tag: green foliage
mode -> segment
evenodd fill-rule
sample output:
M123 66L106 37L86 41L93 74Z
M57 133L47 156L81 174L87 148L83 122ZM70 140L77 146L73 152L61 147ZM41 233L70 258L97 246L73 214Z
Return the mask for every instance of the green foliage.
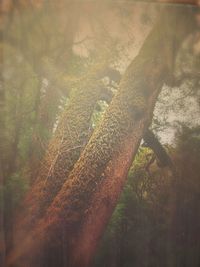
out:
M128 181L110 222L108 226L94 263L95 267L103 266L128 267L134 266L138 267L145 266L151 267L158 266L164 266L168 267L175 266L182 267L183 261L188 266L197 267L199 263L198 251L200 247L197 238L198 226L200 221L198 200L200 192L200 181L199 177L200 169L199 163L200 153L199 127L193 128L183 127L176 136L176 147L172 149L172 158L179 174L173 177L169 170L161 169L154 163L150 166L149 173L145 168L153 153L148 149L144 148L140 148L129 174Z
M20 173L14 173L14 174L10 176L7 180L7 182L4 187L3 192L4 195L8 195L11 197L13 205L13 208L16 209L23 197L29 186L27 182ZM6 206L6 203L5 204Z

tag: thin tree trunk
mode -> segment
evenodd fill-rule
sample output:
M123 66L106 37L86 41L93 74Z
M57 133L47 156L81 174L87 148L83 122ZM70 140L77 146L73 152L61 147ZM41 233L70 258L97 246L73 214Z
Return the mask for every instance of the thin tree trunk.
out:
M47 91L44 97L40 103L38 103L39 105L39 109L37 115L36 121L34 127L34 131L32 137L32 142L30 147L29 160L30 182L32 185L37 177L39 170L41 161L45 153L45 148L49 147L48 146L48 143L50 138L53 133L53 128L56 121L56 117L58 114L60 97L58 92L56 88L48 87Z
M4 184L5 180L4 173L4 162L5 164L4 153L6 148L5 145L5 94L5 88L3 82L3 78L1 74L0 76L0 114L1 112L0 121L1 128L0 137L0 148L1 152L0 159L0 266L4 267L5 265L5 230L4 225L5 227L4 216ZM3 71L3 50L1 47L0 52L0 68L2 74Z
M21 84L19 88L18 87L19 92L17 97L15 109L14 113L15 123L13 138L13 142L10 145L10 151L9 158L7 158L6 163L6 169L4 173L4 185L6 189L6 190L3 196L4 210L4 222L5 242L5 250L6 256L8 255L13 248L14 234L14 208L13 189L9 186L10 180L11 179L13 174L15 174L18 168L19 149L18 148L20 140L21 130L23 119L20 108L21 108L23 100L24 84L24 82L21 82Z
M2 168L1 163L0 161L0 266L4 267L5 265L5 240L4 223L4 191L3 193L4 187L4 180Z

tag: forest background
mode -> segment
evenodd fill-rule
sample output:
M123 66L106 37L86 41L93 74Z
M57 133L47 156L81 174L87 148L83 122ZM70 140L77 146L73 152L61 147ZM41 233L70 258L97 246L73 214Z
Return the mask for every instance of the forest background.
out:
M198 5L194 2L182 4L130 1L50 1L2 0L0 8L0 97L1 118L0 146L0 262L1 266L23 267L85 267L89 266L122 267L198 267L200 263L200 161L200 78L199 74L200 58L200 13Z

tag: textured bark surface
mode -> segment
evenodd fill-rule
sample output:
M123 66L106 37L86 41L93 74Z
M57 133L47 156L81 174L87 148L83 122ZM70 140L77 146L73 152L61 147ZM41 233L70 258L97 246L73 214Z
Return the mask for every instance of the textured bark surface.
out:
M91 118L96 102L100 99L102 87L101 83L97 82L96 75L97 69L81 84L81 87L75 90L71 95L70 102L66 108L59 123L55 134L50 143L43 161L37 178L30 191L22 204L22 209L17 217L16 224L16 246L20 240L23 239L34 225L44 214L46 210L66 179L74 164L80 156L80 152L84 147L90 134Z
M154 104L158 94L154 94L149 101L149 109L147 110L148 114L135 124L135 128L134 135L130 133L126 140L123 142L123 146L117 155L113 156L103 175L104 179L96 192L93 196L91 200L90 206L87 211L87 216L78 234L75 242L75 246L72 251L75 254L72 254L72 261L71 266L89 266L91 260L91 256L94 255L98 245L101 237L109 220L113 210L119 198L121 192L126 181L126 179L130 166L139 146L141 136L151 120L152 108Z
M32 264L39 254L42 244L51 243L55 245L62 241L62 237L65 235L69 256L64 264L69 267L83 267L88 266L94 254L95 249L100 237L113 210L120 192L126 179L126 176L144 132L149 124L156 98L163 84L173 68L173 62L175 58L176 49L184 37L190 30L188 26L192 19L189 8L184 9L168 8L162 15L160 19L146 40L140 52L128 68L120 84L120 88L117 94L112 101L104 116L103 120L95 131L63 186L48 209L44 218L39 223L31 235L21 244L20 248L15 250L13 254L10 258L9 263L16 261L23 255L25 256L20 266L37 266Z

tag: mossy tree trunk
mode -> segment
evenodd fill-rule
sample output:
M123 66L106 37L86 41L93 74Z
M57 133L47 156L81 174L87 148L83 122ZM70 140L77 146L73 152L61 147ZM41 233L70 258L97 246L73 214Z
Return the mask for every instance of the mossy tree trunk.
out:
M89 265L94 255L97 245L115 206L126 179L127 174L133 159L143 135L150 123L154 106L158 95L164 83L170 77L177 49L183 39L191 30L190 26L192 21L191 10L189 7L172 7L165 9L160 18L147 38L137 57L132 62L125 73L120 83L120 87L118 92L111 103L98 127L93 134L88 143L63 186L48 209L44 218L40 221L35 229L19 248L14 251L9 260L9 264L21 258L23 260L20 266L30 266L38 256L42 245L51 243L55 246L61 242L64 235L68 250L68 257L63 265L70 267L85 267Z
M97 102L101 97L104 92L104 87L99 78L99 74L106 66L99 64L90 75L87 76L77 89L72 90L69 103L63 113L61 117L54 135L50 142L45 156L41 164L38 176L30 190L27 194L21 206L21 210L17 216L15 229L16 235L16 246L18 246L19 241L23 239L35 225L38 220L42 218L54 198L59 191L66 180L75 163L78 159L91 134L91 118Z
M128 118L127 113L127 135L119 145L117 153L113 154L102 176L97 176L100 180L98 187L91 196L83 220L80 219L81 225L72 243L72 248L70 252L70 267L86 267L90 265L102 235L109 220L125 183L128 172L143 136L151 122L153 110L159 93L164 83L170 82L173 75L173 69L177 51L183 40L193 29L194 24L193 17L193 12L187 7L177 8L169 8L169 10L164 12L157 24L150 34L136 59L131 63L130 72L126 73L123 79L128 78L128 83L124 85L122 80L120 88L122 94L122 88L137 88L141 91L144 91L146 105L145 110L140 119L133 119L133 123L128 132ZM143 66L137 71L141 61ZM115 103L116 99L113 99L112 106ZM146 84L143 83L143 79L146 79ZM134 78L130 78L132 72ZM129 99L131 96L131 92L130 91Z

